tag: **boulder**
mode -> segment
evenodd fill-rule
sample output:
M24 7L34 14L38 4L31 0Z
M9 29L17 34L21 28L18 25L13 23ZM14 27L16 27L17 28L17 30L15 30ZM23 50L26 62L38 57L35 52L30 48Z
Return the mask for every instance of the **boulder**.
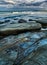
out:
M5 22L7 23L11 21L9 19L7 20L6 18Z
M17 22L20 23L26 23L27 21L23 19L21 19Z
M11 21L9 19L7 20L0 21L0 26L2 24L9 23Z
M3 24L4 22L5 21L0 21L0 24Z
M41 19L39 20L40 19L36 20L36 22L42 24L42 27L47 27L47 19Z
M29 21L34 21L31 19L29 19Z
M0 32L1 34L0 35L4 35L15 34L25 32L29 31L33 31L40 30L42 26L40 25L42 24L36 23L17 23L15 24L10 24L6 26L0 28Z

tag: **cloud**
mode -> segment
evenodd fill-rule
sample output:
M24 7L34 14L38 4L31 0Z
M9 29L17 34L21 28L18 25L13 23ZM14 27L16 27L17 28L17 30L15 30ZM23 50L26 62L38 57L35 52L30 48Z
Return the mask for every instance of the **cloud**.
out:
M46 0L0 0L0 4L16 4L14 5L21 3L26 3L37 2L41 2Z
M6 2L13 4L14 4L16 3L12 0L3 0Z
M0 4L16 4L14 5L21 3L26 3L37 2L41 2L46 0L0 0Z
M0 0L0 9L1 7L8 8L12 8L15 3L16 2L14 2L11 0Z
M34 2L41 2L46 0L34 0Z
M0 0L0 9L1 7L8 8L13 8L14 6L14 8L18 7L22 7L18 5L20 4L24 4L22 3L29 4L31 3L42 2L46 0ZM25 5L25 7L26 7L26 6Z

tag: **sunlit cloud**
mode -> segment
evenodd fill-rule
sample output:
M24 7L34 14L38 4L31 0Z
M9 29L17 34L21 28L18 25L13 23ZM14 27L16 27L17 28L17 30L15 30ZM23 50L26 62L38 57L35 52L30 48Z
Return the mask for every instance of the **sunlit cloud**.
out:
M14 4L16 3L12 0L3 0L6 2Z

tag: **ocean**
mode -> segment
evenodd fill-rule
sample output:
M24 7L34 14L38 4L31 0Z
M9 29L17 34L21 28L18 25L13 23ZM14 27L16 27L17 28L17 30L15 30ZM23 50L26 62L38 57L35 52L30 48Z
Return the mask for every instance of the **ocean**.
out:
M14 16L18 17L16 16L20 17L25 16L34 17L32 16L37 17L47 17L47 12L43 12L37 11L38 12L34 11L35 12L31 11L26 11L28 12L24 11L22 12L0 12L0 18L9 17Z

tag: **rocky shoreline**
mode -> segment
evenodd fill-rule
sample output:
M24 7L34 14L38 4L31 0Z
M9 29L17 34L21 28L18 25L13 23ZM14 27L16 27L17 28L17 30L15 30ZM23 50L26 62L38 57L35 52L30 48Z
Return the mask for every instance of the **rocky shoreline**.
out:
M15 21L11 22L9 22L11 21L7 19L5 22L3 21L0 22L0 65L4 65L2 64L7 65L35 65L33 64L38 65L47 65L47 61L46 63L47 59L47 28L46 30L47 26L47 19L45 22L45 18L43 21L43 19L41 20L37 19L39 20L34 20L30 19L27 21L23 19L19 19L17 23ZM13 19L16 20L18 19ZM44 60L45 58L45 62ZM5 23L6 22L8 23Z

